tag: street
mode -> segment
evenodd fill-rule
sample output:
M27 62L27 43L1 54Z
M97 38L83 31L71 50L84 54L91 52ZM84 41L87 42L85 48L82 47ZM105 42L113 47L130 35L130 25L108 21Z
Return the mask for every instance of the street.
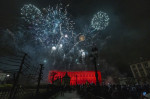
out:
M77 91L74 91L70 92L66 92L65 91L64 96L60 96L62 95L60 94L54 98L49 98L52 99L81 99L81 98L77 93Z

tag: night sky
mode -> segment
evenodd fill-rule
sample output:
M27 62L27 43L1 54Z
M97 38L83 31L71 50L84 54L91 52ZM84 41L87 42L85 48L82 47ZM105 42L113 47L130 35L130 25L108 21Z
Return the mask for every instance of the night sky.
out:
M103 11L107 13L109 15L110 19L110 23L108 27L103 31L101 31L112 38L107 41L107 42L101 49L99 52L101 59L105 59L111 66L113 66L122 72L126 72L130 71L129 66L129 64L138 59L141 57L146 58L146 59L150 58L150 45L149 47L150 38L149 40L150 34L150 9L149 4L150 6L150 1L148 0L1 0L0 3L0 29L5 29L10 28L14 26L18 23L18 19L20 16L20 9L24 4L28 4L30 3L35 5L40 8L43 8L48 6L49 5L56 5L56 4L61 2L64 6L68 4L69 2L70 6L68 9L68 11L72 18L73 18L77 25L74 27L79 31L80 31L84 25L89 23L94 14L99 11ZM5 51L6 55L10 50L9 46L3 46L1 45L0 53L4 53Z

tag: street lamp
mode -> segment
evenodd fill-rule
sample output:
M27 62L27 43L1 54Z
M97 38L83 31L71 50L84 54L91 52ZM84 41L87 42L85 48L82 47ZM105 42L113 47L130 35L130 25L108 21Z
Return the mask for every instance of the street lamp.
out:
M97 61L98 55L98 51L97 47L93 47L92 50L92 55L91 53L90 58L94 64L95 70L96 84L98 87L99 83L97 70Z

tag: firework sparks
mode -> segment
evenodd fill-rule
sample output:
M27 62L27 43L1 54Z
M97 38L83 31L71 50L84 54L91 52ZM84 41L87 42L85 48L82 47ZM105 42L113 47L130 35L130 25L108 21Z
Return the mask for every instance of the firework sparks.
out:
M93 19L91 21L91 25L86 25L88 26L84 28L78 33L74 30L74 26L75 24L71 19L68 14L67 9L67 7L62 7L61 3L55 7L50 6L46 8L41 9L31 4L27 4L29 5L24 5L21 9L21 13L23 21L26 24L22 24L22 28L20 25L18 32L14 35L13 35L16 40L16 42L20 48L23 48L20 50L25 50L32 53L42 53L43 55L40 60L46 64L50 64L50 61L52 66L60 65L68 63L71 67L71 63L75 63L79 64L79 62L81 57L83 64L85 58L88 53L88 50L91 45L99 39L101 39L97 37L98 32L95 31L98 31L103 30L108 26L109 22L109 18L107 14L103 12L98 12L98 13L94 15ZM62 60L62 64L60 61L60 63L56 62ZM46 59L44 55L47 55ZM32 49L32 51L30 50L28 49ZM21 47L19 45L20 43Z
M50 7L42 9L47 13L43 14L38 8L33 5L29 4L30 5L24 5L22 9L21 10L21 15L22 15L24 20L30 24L32 24L31 31L34 36L35 40L38 41L42 42L42 45L43 43L45 47L53 46L50 44L54 44L54 42L56 46L57 45L63 41L63 39L68 38L68 35L71 35L73 30L73 21L69 20L71 19L67 17L67 12L66 8L64 12L62 9L61 4L56 6L54 9L54 7Z
M98 12L99 13L95 14L91 22L91 26L96 30L103 30L108 26L109 22L109 15L108 17L107 13L101 12L102 11Z

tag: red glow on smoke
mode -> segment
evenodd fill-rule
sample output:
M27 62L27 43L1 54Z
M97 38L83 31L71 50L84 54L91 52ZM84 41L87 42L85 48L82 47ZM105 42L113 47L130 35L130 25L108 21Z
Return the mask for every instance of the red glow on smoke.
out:
M53 71L50 71L49 74L48 79L49 83L52 83L52 80L54 77L54 81L57 79L63 78L65 76L66 72L67 72L68 76L71 77L70 84L71 85L76 85L76 83L81 85L87 83L85 82L97 84L96 83L95 71L55 71L57 70ZM102 72L98 71L98 79L101 84L102 79L101 78L101 73ZM55 74L55 76L52 75Z

